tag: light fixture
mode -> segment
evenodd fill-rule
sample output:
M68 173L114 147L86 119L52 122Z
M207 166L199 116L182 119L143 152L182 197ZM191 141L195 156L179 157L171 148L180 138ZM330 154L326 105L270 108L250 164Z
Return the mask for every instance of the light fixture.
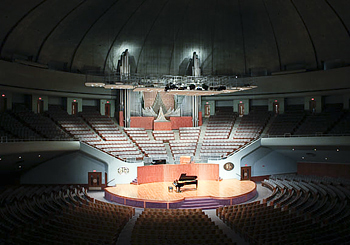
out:
M105 85L105 83L99 82L86 82L85 85L87 87L104 87Z
M108 84L103 87L106 89L134 89L134 86L133 85L123 84Z

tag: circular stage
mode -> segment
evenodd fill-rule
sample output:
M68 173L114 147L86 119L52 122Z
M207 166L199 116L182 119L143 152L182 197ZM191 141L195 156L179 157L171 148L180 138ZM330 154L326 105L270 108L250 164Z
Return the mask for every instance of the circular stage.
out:
M209 209L216 208L220 206L238 204L252 199L256 194L256 184L251 181L242 181L235 179L229 179L220 181L210 180L198 180L198 189L196 189L194 185L183 186L180 193L175 192L175 188L172 184L172 182L159 182L136 185L132 184L119 184L114 187L105 188L105 198L110 201L129 206L144 208L163 208L167 209L190 208L196 208ZM173 186L173 191L169 193L169 187Z

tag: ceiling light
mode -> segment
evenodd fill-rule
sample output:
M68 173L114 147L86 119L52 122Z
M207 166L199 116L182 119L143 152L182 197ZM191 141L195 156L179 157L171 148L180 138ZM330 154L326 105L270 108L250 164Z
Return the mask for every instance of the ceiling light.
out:
M104 87L105 85L105 83L97 82L93 83L95 82L86 82L85 85L87 87Z

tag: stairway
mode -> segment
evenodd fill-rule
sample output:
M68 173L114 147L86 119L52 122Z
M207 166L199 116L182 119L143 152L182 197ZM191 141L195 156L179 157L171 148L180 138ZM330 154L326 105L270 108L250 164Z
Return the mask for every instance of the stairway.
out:
M201 131L199 137L196 150L194 159L200 159L200 151L203 141L205 134L205 133L209 120L208 118L203 118L203 123L201 127Z
M271 116L264 129L261 134L261 136L266 135L269 130L270 126L272 125L275 120L276 116Z
M230 141L231 140L233 139L239 125L242 119L242 117L237 117L231 130L231 132L229 136Z
M183 202L179 208L182 209L193 209L197 208L206 209L213 209L217 208L221 206L215 199L207 198L196 198L194 199L187 199Z

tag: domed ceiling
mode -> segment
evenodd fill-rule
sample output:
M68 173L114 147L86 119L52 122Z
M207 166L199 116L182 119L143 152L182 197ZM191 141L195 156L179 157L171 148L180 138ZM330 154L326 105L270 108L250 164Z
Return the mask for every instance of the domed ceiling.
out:
M25 59L57 69L73 72L85 72L89 70L96 70L107 73L116 71L121 53L127 49L130 54L131 72L139 74L161 74L184 75L193 51L197 53L200 60L203 75L225 75L248 74L254 71L263 71L273 72L303 68L313 70L322 69L324 62L337 61L350 64L350 0L175 0L48 0L2 0L0 11L0 55L3 60Z

